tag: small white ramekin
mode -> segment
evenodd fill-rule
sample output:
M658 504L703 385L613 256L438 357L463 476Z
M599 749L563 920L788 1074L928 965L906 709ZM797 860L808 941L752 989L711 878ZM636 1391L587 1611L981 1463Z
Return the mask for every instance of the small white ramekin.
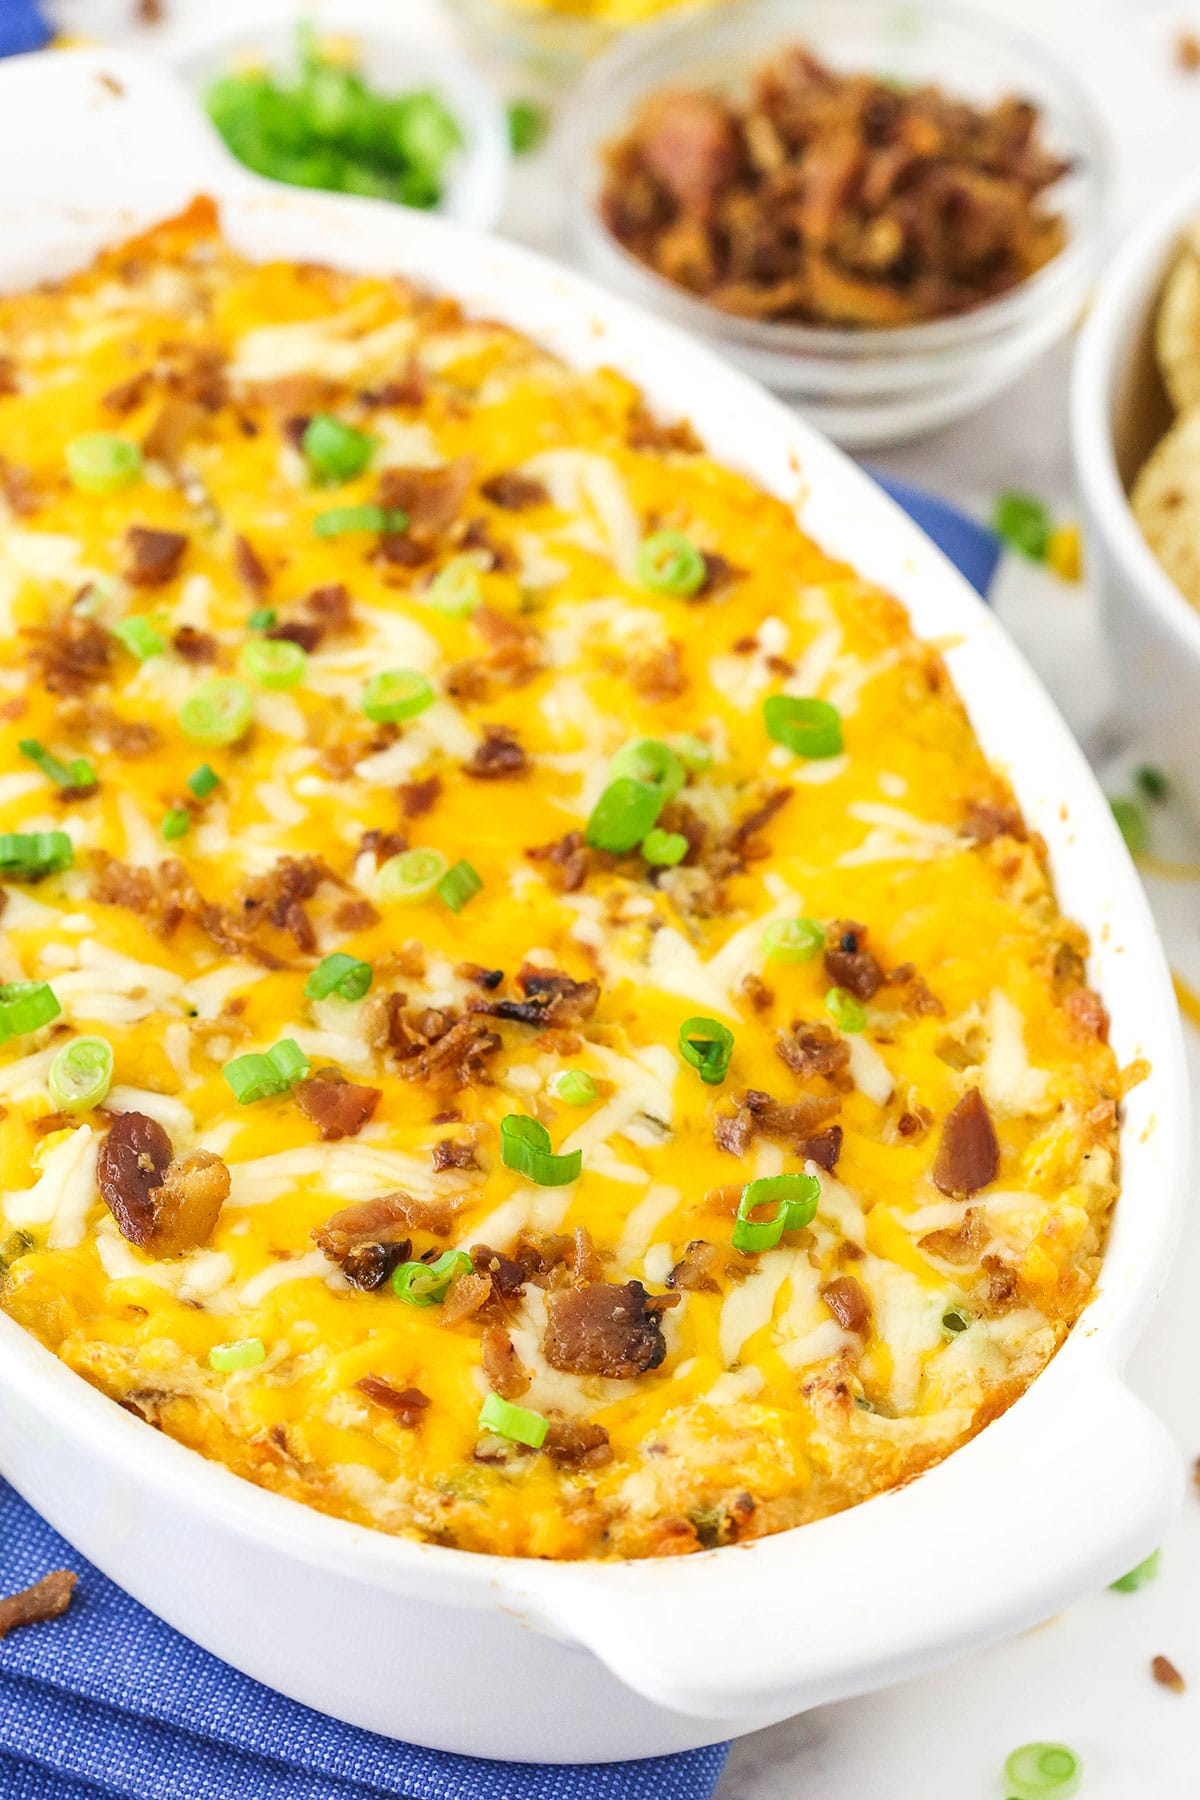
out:
M1129 503L1128 492L1139 468L1171 420L1152 350L1158 297L1182 231L1200 216L1200 171L1193 171L1142 223L1116 255L1096 296L1076 353L1071 396L1071 442L1086 532L1089 573L1098 593L1114 659L1117 704L1127 733L1169 773L1193 812L1200 817L1200 612L1186 600L1146 545Z

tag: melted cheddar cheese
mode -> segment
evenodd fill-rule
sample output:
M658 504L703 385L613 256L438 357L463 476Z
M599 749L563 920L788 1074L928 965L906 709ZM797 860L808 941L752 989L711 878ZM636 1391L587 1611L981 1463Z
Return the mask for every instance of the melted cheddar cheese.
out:
M2 981L49 984L59 1015L0 1047L1 1302L12 1316L103 1392L252 1481L347 1519L472 1550L560 1558L676 1553L801 1524L913 1476L1001 1412L1046 1363L1089 1298L1113 1201L1119 1082L1100 1003L1084 984L1085 938L1058 914L1042 850L982 754L937 653L914 639L901 606L802 536L789 509L649 417L619 373L575 373L514 332L391 280L240 258L201 203L63 283L0 300L0 833L67 832L73 860L40 879L5 877ZM129 1113L156 1123L178 1165L228 1171L228 1192L204 1238L166 1255L103 1183L108 1136ZM587 826L622 747L639 738L684 748L686 781L658 820L686 849L674 865L588 845ZM747 1182L802 1170L820 1181L816 1218L759 1252L734 1249L735 1213ZM439 893L399 900L379 871L407 845L471 864L483 886L456 912ZM809 760L767 734L762 703L777 694L822 698L838 709L842 751ZM81 1034L112 1045L113 1082L99 1108L64 1108L49 1088L53 1058ZM189 695L214 677L244 682L253 720L232 743L198 746L180 724ZM81 491L68 476L68 445L98 431L141 445L141 475L115 492ZM317 480L301 445L318 412L369 435L370 463L341 484ZM578 1179L546 1186L503 1161L501 1120L540 1121L557 1156L582 1152ZM223 1068L290 1038L310 1070L284 1093L239 1103ZM690 597L645 585L644 539L678 531L705 555L703 587ZM973 1094L993 1140L987 1180L945 1177L947 1118ZM271 613L307 650L295 686L260 685L241 660ZM395 668L425 676L434 702L399 724L365 716L367 681ZM728 1071L711 1085L680 1054L681 1026L699 1015L733 1034ZM462 1250L442 1300L413 1306L391 1284L397 1260L428 1262ZM303 1101L338 1070L369 1110L338 1138ZM309 974L335 950L371 967L365 996L306 998ZM766 928L802 916L828 930L828 949L796 962L769 955ZM491 1387L547 1426L540 1449L479 1423ZM313 520L335 508L400 504L408 521L319 536ZM95 787L63 787L19 746L92 763ZM581 1294L607 1309L603 1333L560 1328ZM149 624L162 648L139 659L113 626ZM566 1069L590 1075L595 1097L571 1106L555 1086ZM221 1345L262 1348L254 1367L221 1368ZM143 1157L145 1214L171 1186ZM440 606L445 566L476 606ZM848 970L862 1016L828 997ZM220 783L198 799L187 780L205 761ZM147 561L145 531L177 535Z

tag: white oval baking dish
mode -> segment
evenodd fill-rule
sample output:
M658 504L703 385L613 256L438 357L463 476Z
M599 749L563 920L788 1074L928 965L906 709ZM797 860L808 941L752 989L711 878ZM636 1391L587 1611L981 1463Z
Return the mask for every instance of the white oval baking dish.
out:
M639 382L664 416L687 414L716 452L792 503L811 535L896 591L923 635L940 640L985 748L1009 769L1028 816L1049 842L1063 907L1087 924L1121 1062L1145 1056L1151 1073L1128 1097L1124 1130L1125 1185L1097 1298L1052 1366L1003 1418L921 1480L839 1516L744 1547L629 1565L523 1563L402 1541L319 1515L254 1487L133 1420L0 1315L0 1470L84 1554L170 1623L246 1672L304 1702L367 1728L454 1751L530 1761L630 1758L703 1744L919 1671L1039 1620L1131 1566L1154 1545L1180 1489L1178 1458L1163 1428L1122 1383L1120 1369L1154 1296L1179 1220L1188 1129L1183 1054L1167 969L1143 895L1103 799L1067 730L992 617L927 540L856 468L751 383L679 334L545 260L421 216L256 183L210 155L205 136L180 116L173 84L133 59L87 50L18 62L0 70L0 287L52 276L204 189L217 193L232 240L252 256L291 256L413 276L459 297L468 310L508 320L580 367L611 362Z
M1154 360L1153 337L1158 300L1179 237L1200 215L1200 173L1193 171L1166 195L1119 249L1098 290L1074 358L1071 404L1071 443L1086 528L1089 573L1098 593L1118 675L1115 690L1122 721L1141 748L1169 771L1197 817L1200 813L1200 613L1185 599L1147 546L1128 501L1128 491L1140 467L1170 423L1171 413Z

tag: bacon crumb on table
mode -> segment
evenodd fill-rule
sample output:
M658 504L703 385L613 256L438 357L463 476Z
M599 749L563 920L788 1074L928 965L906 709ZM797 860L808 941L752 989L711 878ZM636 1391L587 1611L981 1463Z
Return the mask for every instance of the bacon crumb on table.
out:
M1173 1662L1164 1655L1158 1654L1153 1657L1151 1664L1152 1677L1159 1685L1165 1687L1176 1694L1183 1694L1186 1690L1186 1681Z
M63 1615L69 1607L78 1578L74 1572L61 1569L51 1572L29 1587L0 1599L0 1640L9 1632L26 1625L51 1621Z

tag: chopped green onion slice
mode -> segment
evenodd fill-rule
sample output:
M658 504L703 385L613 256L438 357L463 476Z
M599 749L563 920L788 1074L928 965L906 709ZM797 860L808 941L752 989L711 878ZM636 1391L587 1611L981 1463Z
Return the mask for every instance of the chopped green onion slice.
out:
M548 116L545 108L532 101L519 99L508 103L507 115L510 146L515 157L528 154L538 147L545 135L548 127Z
M1158 1577L1161 1552L1157 1549L1127 1573L1110 1584L1112 1591L1124 1593L1135 1592Z
M264 632L275 626L278 621L278 615L274 608L267 607L256 609L251 612L247 620L247 628L256 632Z
M827 991L825 998L826 1009L842 1031L848 1033L856 1033L866 1029L867 1015L864 1007L846 988L834 987Z
M488 1394L481 1407L478 1421L480 1428L492 1431L497 1435L534 1449L540 1449L545 1441L549 1427L547 1419L535 1411L515 1405L494 1392Z
M58 1051L50 1065L48 1083L51 1094L58 1106L66 1110L82 1110L99 1105L108 1093L113 1074L114 1056L111 1045L103 1038L96 1036L85 1036L76 1039Z
M314 535L321 538L357 533L398 534L408 530L408 515L400 509L387 509L371 503L330 509L315 515L313 522Z
M208 1360L210 1368L217 1372L233 1372L250 1369L264 1363L267 1353L263 1341L257 1338L225 1342L210 1349Z
M426 589L426 598L435 611L447 618L464 618L475 612L482 603L483 595L477 565L467 556L459 556L451 559L439 570Z
M734 1034L727 1026L711 1018L696 1016L688 1019L681 1025L678 1043L679 1052L685 1061L698 1072L705 1084L716 1085L723 1081L728 1070L734 1045Z
M763 703L763 718L769 737L802 757L812 760L831 758L843 752L843 739L840 715L831 703L815 698L775 694Z
M0 1043L14 1036L30 1033L59 1016L62 1010L59 1002L47 982L23 982L0 984Z
M207 762L198 766L188 778L186 785L195 798L202 800L212 793L219 784L220 778Z
M161 632L146 618L139 616L131 616L115 622L111 627L111 634L119 640L127 651L140 661L165 653L167 643Z
M187 834L190 826L190 815L185 807L174 807L167 812L162 820L161 830L163 838L169 841L180 839Z
M704 585L708 571L704 554L683 531L663 530L643 540L637 555L637 574L642 585L651 591L681 596L692 596Z
M654 827L665 801L661 787L628 777L624 777L611 782L601 794L588 820L585 830L585 840L592 847L616 853L626 853L636 848Z
M15 879L35 880L70 867L73 861L73 844L67 833L59 830L29 833L23 832L0 832L0 876Z
M362 711L374 722L398 722L417 716L433 704L435 697L433 687L425 676L414 670L388 670L377 673L369 680L363 696Z
M656 827L646 834L641 846L641 853L647 862L656 866L671 866L679 863L686 856L689 846L687 837L682 833L666 831Z
M454 913L460 912L473 897L483 890L484 882L469 861L459 859L437 882L437 894Z
M283 1039L265 1053L250 1053L237 1057L223 1067L222 1073L239 1103L244 1105L285 1093L309 1072L309 1061L294 1039Z
M697 773L706 771L712 766L715 754L713 747L707 740L695 734L686 733L677 735L670 740L672 748L688 770Z
M597 1088L594 1078L584 1070L568 1069L557 1074L551 1084L553 1093L566 1104L574 1106L587 1106L597 1098Z
M1046 556L1052 530L1052 521L1048 510L1036 497L1024 492L1009 490L998 495L994 505L992 522L995 533L1007 544L1032 561L1041 562Z
M391 1285L396 1296L411 1306L426 1307L442 1303L453 1280L460 1274L470 1273L473 1267L471 1258L465 1251L445 1251L432 1263L413 1261L402 1263L395 1270L391 1278Z
M751 1181L742 1190L732 1235L733 1248L751 1255L776 1247L785 1231L802 1229L811 1223L817 1212L821 1191L819 1179L806 1173L790 1173ZM768 1220L756 1220L751 1216L759 1207L776 1203L776 1211Z
M94 767L87 759L77 758L68 763L61 762L36 739L19 740L18 748L21 754L30 760L58 787L66 789L86 789L95 787L97 783Z
M501 1154L504 1165L515 1170L540 1186L555 1187L567 1185L579 1178L582 1166L582 1151L578 1149L565 1154L552 1154L549 1133L539 1121L525 1115L509 1115L501 1120Z
M311 471L319 480L337 482L349 481L366 467L375 449L375 439L327 413L318 413L311 418L303 434L302 447Z
M396 855L386 860L376 873L375 886L377 897L386 902L415 903L425 899L436 890L448 870L448 859L438 850L417 848Z
M1077 1754L1067 1746L1049 1743L1031 1743L1014 1750L1007 1760L1004 1771L1007 1788L1014 1800L1068 1800L1078 1792L1082 1777L1082 1763Z
M335 952L325 957L307 978L304 991L306 998L320 1001L334 994L348 1001L356 1001L362 998L370 988L373 976L372 965L342 952Z
M815 920L803 916L795 918L773 921L765 930L761 941L764 953L769 960L787 964L810 961L823 951L825 944L825 929Z
M301 646L286 639L255 638L244 644L239 658L242 671L264 687L271 689L286 689L294 686L303 680L307 669L308 655Z
M1142 854L1147 850L1149 842L1149 828L1145 814L1137 802L1124 798L1117 798L1110 801L1112 813L1127 847L1132 855Z
M945 1311L942 1318L942 1331L949 1338L959 1335L968 1329L974 1322L973 1315L963 1306L952 1306Z
M1168 777L1162 769L1153 765L1141 765L1135 770L1134 777L1135 785L1142 796L1151 803L1164 803L1171 797L1171 785Z
M663 741L644 738L630 741L615 754L610 765L610 775L613 780L626 778L659 788L664 803L675 797L686 783L686 770L679 754Z
M73 486L80 491L97 494L110 494L130 486L140 479L142 471L142 453L137 443L131 439L113 433L93 432L76 437L65 446L65 457L68 474Z
M253 720L254 703L251 691L240 681L227 677L215 677L199 685L185 700L179 714L180 724L185 735L194 742L217 745L231 744L245 735Z

